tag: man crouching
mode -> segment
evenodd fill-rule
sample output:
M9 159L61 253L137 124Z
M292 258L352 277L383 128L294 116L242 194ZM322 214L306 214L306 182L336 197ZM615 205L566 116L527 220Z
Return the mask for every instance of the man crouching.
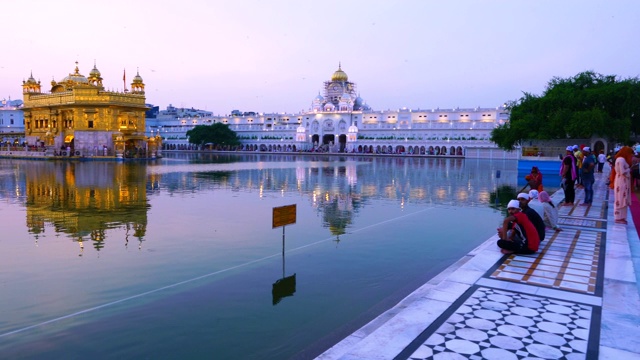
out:
M503 254L509 254L513 253L522 254L531 254L538 251L540 240L535 227L525 214L520 211L518 200L510 200L507 206L508 216L504 219L502 228L497 228L500 239L496 243L500 247Z

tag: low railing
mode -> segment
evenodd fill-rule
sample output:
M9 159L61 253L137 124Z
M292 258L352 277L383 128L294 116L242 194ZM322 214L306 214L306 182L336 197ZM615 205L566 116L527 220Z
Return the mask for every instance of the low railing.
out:
M566 153L566 147L538 147L535 146L531 147L521 147L521 155L527 157L537 157L556 158L564 156Z
M45 151L44 150L38 151L25 151L23 147L19 147L20 150L0 150L0 156L5 157L32 157L43 158L47 156Z

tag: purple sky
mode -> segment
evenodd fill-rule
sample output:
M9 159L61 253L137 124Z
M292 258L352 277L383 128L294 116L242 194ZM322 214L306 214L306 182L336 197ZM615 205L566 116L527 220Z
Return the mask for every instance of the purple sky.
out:
M263 112L296 112L307 108L341 62L342 68L357 85L362 98L375 110L407 108L493 107L520 97L523 91L540 94L552 76L569 77L586 70L627 78L640 76L640 1L633 0L433 1L330 0L317 2L272 0L200 1L134 1L34 0L3 3L3 20L0 24L5 43L0 63L0 98L21 98L21 83L32 73L49 92L51 79L60 80L73 70L77 59L81 73L87 77L95 61L107 88L123 90L123 69L129 84L138 69L146 85L147 102L164 108L168 105L205 109L218 114L228 114L232 109Z

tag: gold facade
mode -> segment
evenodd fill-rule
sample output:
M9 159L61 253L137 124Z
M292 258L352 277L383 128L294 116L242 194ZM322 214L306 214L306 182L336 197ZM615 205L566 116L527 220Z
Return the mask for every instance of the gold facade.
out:
M35 80L32 75L23 84L25 135L28 144L45 147L58 155L106 155L122 157L155 157L159 142L156 137L148 138L144 136L145 128L145 112L148 108L145 104L145 85L139 74L134 77L130 91L126 89L122 92L108 91L103 87L101 74L95 66L87 77L81 74L76 61L75 70L59 82L52 81L50 92L42 92L40 82ZM121 145L118 153L118 141Z

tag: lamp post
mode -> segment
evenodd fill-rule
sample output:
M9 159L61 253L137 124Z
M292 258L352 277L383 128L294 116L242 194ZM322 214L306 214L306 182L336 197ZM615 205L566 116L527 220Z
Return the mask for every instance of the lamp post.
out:
M49 156L53 155L54 141L54 137L50 129L46 132L44 141L45 143L45 155Z
M119 133L116 137L115 142L114 140L115 147L114 145L115 150L116 158L121 159L123 159L124 153L124 147L125 149L124 140L122 134Z
M156 157L162 157L162 138L160 134L160 130L157 130L156 137L155 135L156 151Z

